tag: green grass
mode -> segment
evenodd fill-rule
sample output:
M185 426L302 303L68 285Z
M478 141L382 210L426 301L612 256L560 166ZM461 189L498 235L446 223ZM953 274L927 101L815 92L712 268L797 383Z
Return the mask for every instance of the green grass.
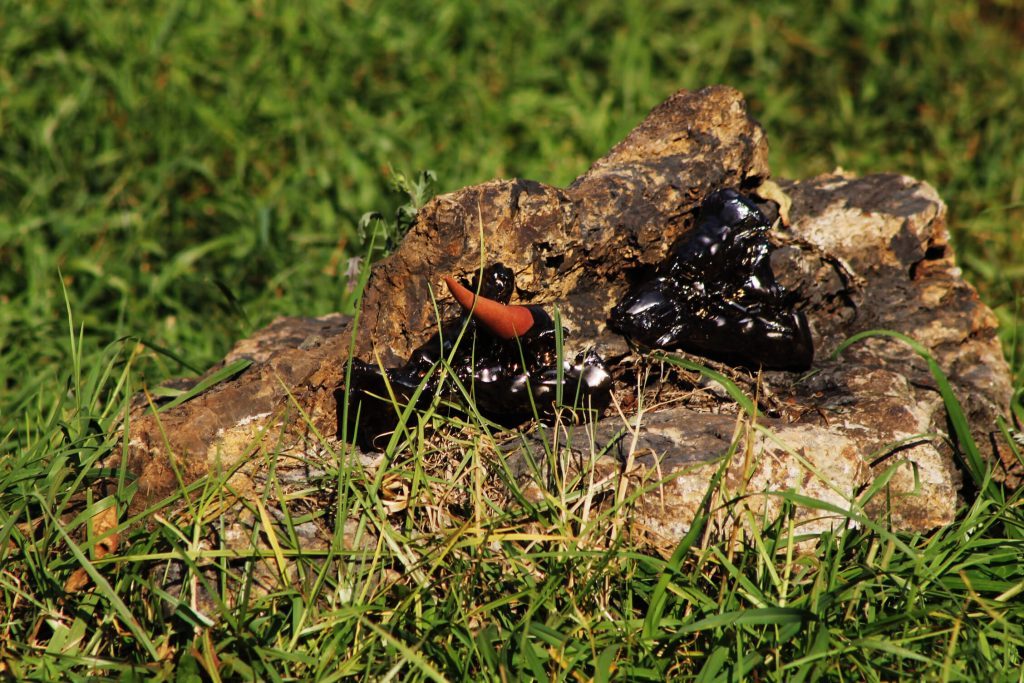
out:
M981 482L952 527L919 537L849 527L819 541L814 556L790 554L786 518L737 551L712 535L661 559L608 534L628 510L617 506L583 522L571 493L520 509L494 510L472 495L463 512L470 525L427 536L424 506L390 517L378 499L382 480L364 481L337 464L317 485L337 489L337 509L362 512L367 534L391 539L377 548L305 559L312 581L255 600L252 608L218 605L213 627L184 600L168 619L159 609L152 567L168 555L184 559L186 577L242 580L256 562L233 563L200 545L207 529L187 514L145 532L123 516L134 489L128 472L97 469L115 447L120 411L141 387L208 368L239 338L282 314L313 315L354 308L346 264L369 247L359 219L372 210L393 217L409 199L394 187L429 167L438 193L503 175L567 184L675 89L724 82L743 90L768 134L776 176L807 177L839 166L859 172L900 171L932 182L950 205L950 226L966 274L997 313L1019 386L1024 378L1024 238L1024 61L1009 2L835 2L826 12L796 2L728 3L517 2L500 9L470 2L404 3L167 2L155 7L85 1L74 3L0 1L0 662L14 677L162 676L219 669L226 678L300 679L346 673L363 678L587 678L735 678L1016 680L1024 658L1022 499ZM440 446L415 442L392 453L388 471L410 484L413 500L440 485L419 461ZM100 559L84 521L111 503L120 513L122 548ZM464 436L453 468L471 480L487 462L485 441ZM294 510L272 563L290 553L287 533L312 515L296 498L278 503ZM64 582L83 565L92 568L91 588L66 594ZM106 498L88 492L101 477L117 484ZM199 511L217 500L207 481ZM614 552L593 550L595 538Z

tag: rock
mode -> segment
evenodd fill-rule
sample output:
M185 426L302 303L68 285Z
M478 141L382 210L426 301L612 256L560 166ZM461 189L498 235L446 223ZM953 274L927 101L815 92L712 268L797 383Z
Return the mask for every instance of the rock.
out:
M721 389L693 372L672 370L672 381L652 384L645 393L671 392L674 406L644 413L635 447L623 452L623 419L609 416L569 440L568 458L617 479L630 452L627 481L638 492L633 529L669 546L687 529L719 459L740 444L724 478L723 495L740 496L757 512L780 512L783 499L769 492L792 490L874 519L889 518L898 529L926 530L952 521L961 478L948 439L945 410L925 361L898 340L876 337L857 343L836 359L829 356L842 341L858 331L883 328L906 333L929 347L959 395L978 441L990 455L989 434L1010 400L1010 376L996 336L996 320L956 268L945 225L946 208L930 185L899 175L852 176L839 173L779 185L791 201L788 225L777 228L773 267L787 289L800 292L818 351L810 373L765 372L759 375L716 365L759 403L758 420L743 414ZM239 343L228 357L255 360L244 373L173 409L154 414L144 405L134 407L127 450L128 470L140 478L135 512L179 489L178 475L186 484L214 471L230 472L228 483L240 498L259 494L261 474L274 455L281 464L338 466L331 445L350 458L351 447L337 443L338 411L333 392L343 385L349 349L364 360L397 366L435 329L434 296L444 316L457 310L440 285L443 275L465 276L485 262L502 261L517 273L518 301L558 306L575 342L594 343L625 380L651 367L605 326L609 310L635 278L653 268L677 236L691 227L695 209L709 192L728 185L752 193L769 177L766 138L735 89L716 87L675 94L565 190L526 180L494 180L432 199L394 255L374 265L364 297L357 335L344 318L278 320L255 338ZM527 465L530 439L502 451L519 477L537 475ZM797 514L803 529L815 533L844 520L805 508ZM891 476L885 492L863 505L855 499L881 475ZM617 393L627 412L637 393L624 384ZM613 444L603 458L585 458L597 445ZM356 454L372 467L372 456Z

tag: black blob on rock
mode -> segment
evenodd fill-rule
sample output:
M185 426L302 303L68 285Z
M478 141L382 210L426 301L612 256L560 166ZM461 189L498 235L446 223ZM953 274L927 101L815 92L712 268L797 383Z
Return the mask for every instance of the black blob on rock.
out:
M676 241L654 277L632 288L611 312L610 326L645 347L680 348L698 355L747 366L800 371L809 368L813 360L813 344L805 315L794 308L795 298L777 283L770 262L771 246L766 238L770 223L751 201L732 189L722 189L709 196L701 206L695 228Z
M352 362L350 392L336 391L339 409L347 398L351 434L358 423L357 438L364 447L377 448L383 445L381 438L396 430L401 410L412 401L418 389L417 407L426 408L439 392L454 405L464 405L464 397L453 379L442 372L441 361L448 361L451 372L469 394L475 406L485 418L512 427L536 415L543 417L551 414L561 387L562 405L602 409L609 403L612 380L600 356L592 351L581 352L573 361L558 358L555 326L550 316L539 306L527 306L534 320L526 333L512 339L505 339L491 333L486 325L465 314L444 323L440 332L414 351L406 365L384 370L354 358ZM501 304L508 304L514 289L514 274L500 263L485 268L481 277L464 285L471 291ZM454 412L465 413L461 408L453 408Z

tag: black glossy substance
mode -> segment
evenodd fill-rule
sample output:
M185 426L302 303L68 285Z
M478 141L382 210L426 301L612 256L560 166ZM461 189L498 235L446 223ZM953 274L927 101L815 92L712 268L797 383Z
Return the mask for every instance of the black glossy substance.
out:
M353 359L349 397L350 425L356 425L356 410L362 405L358 418L358 439L363 446L382 447L380 438L393 432L399 419L394 402L376 397L389 397L388 384L394 393L400 409L411 400L418 387L424 384L417 403L424 409L438 391L457 404L464 402L450 377L442 382L439 361L451 357L450 366L461 383L472 395L477 409L487 418L506 425L515 425L536 414L549 414L557 395L558 379L555 328L550 316L540 307L530 306L535 322L530 331L517 339L503 340L492 335L474 320L464 315L443 324L441 331L416 350L404 366L385 370L387 382L378 367ZM603 408L609 400L611 380L599 355L589 350L577 356L573 363L563 362L562 400L564 404ZM480 295L506 304L514 291L514 274L500 263L484 269ZM466 285L475 292L479 283L475 281ZM456 349L455 344L465 325L465 331ZM339 411L344 396L339 394Z
M794 300L776 281L770 265L771 246L766 235L771 226L755 205L733 189L723 189L709 196L701 207L695 229L683 236L674 246L654 277L634 287L611 311L610 325L626 336L648 347L678 347L703 356L749 366L793 370L807 370L813 361L813 345L805 315L793 308Z

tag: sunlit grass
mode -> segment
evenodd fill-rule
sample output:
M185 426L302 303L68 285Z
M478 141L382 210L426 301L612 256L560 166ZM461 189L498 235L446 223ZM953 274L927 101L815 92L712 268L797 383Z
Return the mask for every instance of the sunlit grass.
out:
M949 527L924 535L897 534L862 515L873 487L848 510L791 492L767 492L785 503L777 519L762 519L720 487L730 458L743 449L742 437L720 463L689 533L663 555L632 534L632 507L641 490L659 485L653 479L627 495L598 468L602 453L569 454L565 434L589 425L555 424L537 432L541 449L533 451L532 477L512 476L496 437L471 410L455 423L430 409L404 413L406 426L368 470L354 459L348 446L323 440L306 446L301 479L286 474L296 455L265 446L251 457L266 475L262 492L239 501L232 494L236 475L250 463L208 476L133 518L125 514L135 486L125 472L97 467L117 447L95 401L100 385L72 366L67 380L75 405L52 438L4 473L0 522L0 588L4 597L0 662L11 677L71 678L124 673L169 680L177 669L202 671L211 678L262 680L402 677L416 680L491 677L577 678L649 680L683 677L851 678L877 680L915 676L971 679L1020 670L1024 651L1021 495L993 486L982 464L973 487L979 492ZM802 535L794 515L798 505L847 522L816 539ZM115 510L120 544L111 552L99 552L106 535L93 529L94 520L106 509ZM132 371L122 350L110 350L107 363L126 378ZM327 535L323 545L303 544L311 524ZM623 441L643 421L643 409L624 422ZM744 534L722 533L722 518L743 524ZM106 498L89 485L108 481ZM960 410L949 395L947 408L952 416ZM240 527L244 542L230 541ZM735 395L741 389L719 377ZM132 393L127 380L121 401Z
M129 518L133 475L107 465L130 398L165 379L205 371L237 340L278 316L355 311L359 269L349 259L395 240L425 195L509 175L566 185L675 89L723 82L743 90L772 143L772 167L778 176L807 177L840 166L862 173L897 170L931 182L947 202L960 262L1001 321L1004 346L1021 380L1024 185L1024 69L1019 39L989 17L997 3L837 3L812 11L802 3L620 3L412 3L282 4L215 1L206 3L1 3L0 8L0 668L0 677L44 680L205 676L252 680L502 678L633 680L770 678L774 680L1019 679L1024 654L1022 496L994 485L960 433L976 495L965 502L953 526L912 536L850 524L820 538L811 554L796 553L792 513L762 523L740 548L697 529L665 557L629 539L630 497L595 487L586 474L555 476L567 455L552 445L534 455L550 496L532 497L503 468L491 429L471 414L466 431L437 413L412 414L373 472L351 466L351 453L324 442L315 475L298 488L271 470L263 497L244 509L256 545L241 551L219 541L233 471L213 474L151 509ZM327 548L296 550L309 522L331 530ZM265 576L289 577L268 594L254 589ZM250 589L238 603L223 597L240 585ZM418 171L430 168L438 180L428 189ZM812 503L780 491L788 506ZM484 484L503 481L505 499ZM266 463L288 461L270 447Z

